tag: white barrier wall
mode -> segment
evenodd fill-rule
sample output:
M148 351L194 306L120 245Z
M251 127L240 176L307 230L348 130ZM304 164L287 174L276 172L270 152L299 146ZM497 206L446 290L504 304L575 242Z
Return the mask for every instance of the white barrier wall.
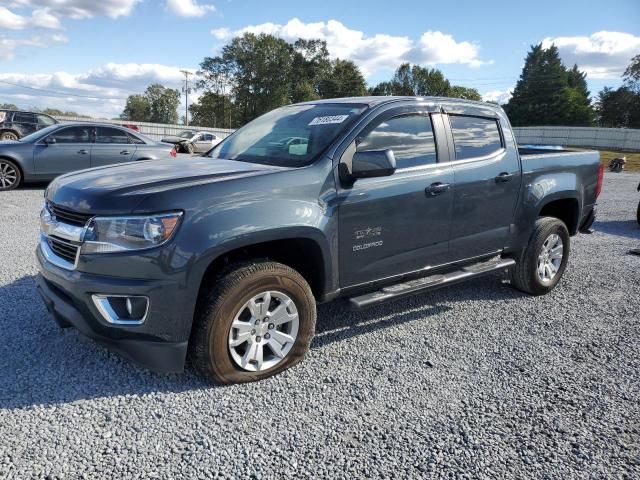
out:
M130 124L137 125L140 129L141 133L153 139L158 141L162 138L169 135L174 135L186 129L210 132L224 139L235 130L229 129L223 129L204 127L191 126L187 127L183 125L157 124L153 123L129 121L130 120L104 119L94 119L60 116L54 117L61 122L68 121L104 123L119 125L125 125Z
M518 144L574 146L627 151L640 151L640 129L632 129L585 127L540 126L542 127L514 127L514 131ZM140 127L142 133L158 141L166 135L174 135L187 128L191 129L212 132L223 139L232 133L234 129L224 129L178 125L160 124L110 119L92 119L56 116L59 121L81 121L107 123L119 125L128 124L134 124Z
M541 127L514 127L514 131L518 144L523 145L531 144L536 145L554 145L584 147L628 151L640 151L640 129L580 127L543 126Z

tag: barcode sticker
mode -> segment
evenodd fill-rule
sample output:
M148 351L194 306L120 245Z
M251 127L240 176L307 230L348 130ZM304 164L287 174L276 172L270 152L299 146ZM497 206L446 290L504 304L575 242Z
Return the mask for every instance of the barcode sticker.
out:
M350 115L335 115L333 116L326 116L316 117L308 124L309 126L314 125L337 124L344 122Z

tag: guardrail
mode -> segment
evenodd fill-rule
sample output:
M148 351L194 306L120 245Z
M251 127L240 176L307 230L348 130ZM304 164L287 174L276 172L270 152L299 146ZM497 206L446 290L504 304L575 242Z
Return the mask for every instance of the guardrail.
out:
M640 129L605 128L591 127L539 126L541 127L514 127L514 131L518 144L523 145L531 144L536 145L554 145L584 147L600 149L630 151L640 151Z
M66 121L104 123L118 125L137 125L140 129L141 133L153 139L158 141L167 136L176 134L187 129L193 130L210 132L222 138L224 138L231 134L234 130L230 129L225 129L205 127L180 125L162 124L143 122L137 122L128 120L110 119L99 119L75 117L63 116L56 116L55 118L62 122Z

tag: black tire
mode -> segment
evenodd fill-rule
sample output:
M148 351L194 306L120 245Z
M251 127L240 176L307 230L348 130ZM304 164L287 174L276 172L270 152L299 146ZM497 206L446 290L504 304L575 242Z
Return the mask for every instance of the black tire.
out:
M12 140L16 141L19 140L19 135L16 133L12 131L4 131L0 133L0 141L8 140Z
M272 376L300 362L304 357L309 348L315 331L316 313L316 303L309 285L299 273L289 267L279 263L266 261L234 265L217 279L210 290L202 293L197 307L189 345L188 361L199 374L217 383L226 384L256 381ZM299 323L295 342L283 359L273 367L258 371L249 371L244 369L233 359L229 339L234 318L247 302L264 291L278 291L286 295L294 302L297 309Z
M533 233L526 248L516 257L516 264L510 272L511 283L518 289L526 293L537 296L545 294L553 290L560 280L566 268L570 251L570 237L566 225L561 221L552 217L541 217L536 221ZM561 263L554 277L544 283L538 275L538 262L544 243L553 234L557 234L563 242L563 249Z
M192 154L195 152L195 148L194 148L193 144L189 143L186 143L184 149L185 147L186 153Z
M20 168L11 160L0 158L0 191L6 191L13 190L22 184L22 174Z
M639 202L637 210L637 222L640 226L640 202Z

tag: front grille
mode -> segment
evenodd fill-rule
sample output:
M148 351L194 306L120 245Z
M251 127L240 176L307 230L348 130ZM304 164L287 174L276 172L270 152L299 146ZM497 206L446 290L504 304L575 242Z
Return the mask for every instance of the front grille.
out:
M74 264L76 260L77 254L80 246L74 244L68 241L60 239L56 237L48 237L47 242L52 251L58 256L62 258L72 264Z
M80 213L76 212L60 207L49 202L48 204L48 208L51 213L58 221L76 226L85 226L89 219L93 217L93 215L84 213Z

